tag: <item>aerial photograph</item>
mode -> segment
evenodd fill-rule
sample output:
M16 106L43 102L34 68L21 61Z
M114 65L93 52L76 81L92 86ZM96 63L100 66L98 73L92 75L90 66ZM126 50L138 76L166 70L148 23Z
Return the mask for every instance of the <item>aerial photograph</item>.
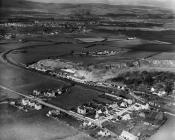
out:
M0 0L0 140L175 140L175 0Z

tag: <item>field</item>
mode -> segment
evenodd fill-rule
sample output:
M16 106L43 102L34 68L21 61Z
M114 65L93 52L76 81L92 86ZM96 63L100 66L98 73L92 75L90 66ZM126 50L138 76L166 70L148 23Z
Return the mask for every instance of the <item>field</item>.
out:
M28 140L35 139L39 140L58 139L62 139L69 140L67 139L77 140L81 140L82 138L86 140L92 140L92 138L91 138L86 135L67 125L63 122L54 120L49 118L44 115L48 112L48 108L45 108L45 109L41 111L37 111L25 112L18 110L15 108L6 104L1 104L0 107L1 112L0 117L0 123L1 121L0 129L0 133L1 139L6 140L10 140L14 139L19 140Z
M144 41L143 43L138 40L133 44L133 41L127 40L123 40L119 41L105 42L103 44L99 43L99 44L92 45L94 44L88 44L70 43L61 43L56 44L48 42L48 46L47 43L39 43L33 42L30 46L26 44L21 45L20 43L19 46L27 46L22 49L12 51L12 52L7 55L10 59L17 62L18 63L30 64L34 62L36 62L43 59L52 58L61 58L69 60L76 62L83 62L84 64L88 64L88 62L93 63L97 63L109 61L114 61L124 59L128 59L132 58L136 59L142 57L146 57L152 55L157 52L163 51L165 49L167 50L172 48L174 46L170 46L150 44L147 42L149 44L144 44ZM116 51L120 49L122 49L127 52L122 52L117 54L114 56L102 56L98 57L90 56L84 56L72 55L72 51L76 53L76 52L80 53L83 49L84 52L91 51L102 51L106 50L111 51ZM153 46L155 47L154 52L153 50ZM4 47L7 45L3 45ZM90 46L92 47L87 47Z
M152 57L151 58L151 59L162 60L175 60L175 52L170 52L166 53L168 52L164 52L162 53L161 53Z
M98 98L99 95L102 94L102 93L89 89L84 88L79 86L75 86L71 88L71 92L66 94L66 93L61 96L59 96L56 98L51 100L50 103L55 104L53 105L59 106L68 110L69 110L80 105L90 102L93 99Z

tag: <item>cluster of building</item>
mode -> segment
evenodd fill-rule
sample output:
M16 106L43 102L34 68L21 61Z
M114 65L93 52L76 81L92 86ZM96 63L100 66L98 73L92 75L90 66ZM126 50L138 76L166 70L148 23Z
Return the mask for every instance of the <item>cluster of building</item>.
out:
M47 19L36 20L30 19L32 20L13 21L9 21L1 22L0 25L0 29L1 27L4 31L5 29L5 34L9 33L9 34L13 32L13 33L24 34L22 33L26 34L28 33L35 34L54 35L56 35L61 32L81 33L85 33L89 31L88 30L84 22L80 22L66 21L62 20L64 21L51 20ZM9 36L2 34L3 38L6 39L11 39Z
M112 51L104 50L105 51L101 51L89 52L89 55L94 56L112 56L118 54L116 53L120 53L116 51Z
M116 96L113 98L111 98L111 102L105 100L110 100L110 98L109 97L105 98L104 96L104 101L102 100L98 100L98 98L90 102L77 107L76 110L77 113L84 116L88 121L84 121L83 124L84 127L88 127L90 129L94 127L94 124L103 128L103 124L106 122L110 121L115 123L115 121L129 121L133 119L134 119L132 114L135 112L141 112L139 115L144 118L145 118L145 114L141 111L146 110L150 110L150 108L149 104L141 104L136 102L131 99L123 98ZM138 136L136 136L133 134L127 131L123 130L121 134L120 133L120 138L123 140L138 140ZM111 136L111 132L107 129L103 129L97 132L97 134L98 136L102 137L106 137ZM114 100L115 97L115 102Z
M174 68L175 66L175 60L171 59L165 59L167 58L162 59L161 56L158 60L158 58L154 58L142 59L140 61L140 65L143 66L147 66L160 67L165 68L163 67Z
M159 90L153 87L152 86L150 90L152 94L157 95L160 97L167 95L166 91L162 89L163 90Z
M136 136L132 134L127 131L123 130L120 136L121 140L139 140L139 137Z
M98 131L97 135L103 137L110 137L111 135L111 133L107 130L102 130Z
M62 69L58 72L50 72L51 75L58 77L60 77L71 80L81 83L85 83L85 79L83 77L79 77L75 76L74 69Z
M32 27L33 25L32 24L28 24L27 22L27 24L21 23L11 22L13 23L10 22L8 23L6 23L0 24L1 27Z
M116 96L115 102L112 98L110 102L110 98L106 99L105 98L100 100L93 100L93 102L90 102L77 107L76 112L80 114L95 120L97 122L102 124L103 123L108 120L110 120L114 118L117 118L121 120L128 120L132 118L128 112L129 111L134 111L145 110L149 110L149 105L147 104L143 104L135 103L130 99L126 99L119 97ZM109 103L106 103L107 102Z
M27 98L23 98L21 99L16 101L12 101L10 104L15 106L19 108L19 109L23 109L24 111L28 111L28 109L33 109L38 110L42 109L42 105L38 103L35 101L31 100Z
M1 37L7 40L11 39L15 39L16 38L16 34L12 33L7 33L9 34L5 34L5 35Z
M127 40L132 40L136 39L136 37L128 37Z
M100 83L100 81L96 83L96 85L104 87L113 88L124 91L127 89L126 85L121 83L108 81L101 81Z
M118 62L114 62L102 63L98 64L98 67L101 67L101 69L113 70L122 69L135 68L139 67L140 63L139 65L139 62L131 60L126 60L128 61Z
M33 108L37 110L38 110L42 109L42 105L34 101L29 100L31 99L23 98L21 102L21 105L26 106L32 107Z
M49 110L47 114L46 115L47 117L51 117L55 118L60 117L58 116L62 113L58 110Z
M38 97L56 97L57 95L61 95L63 93L61 89L57 88L59 89L52 89L38 90L33 90L32 95Z

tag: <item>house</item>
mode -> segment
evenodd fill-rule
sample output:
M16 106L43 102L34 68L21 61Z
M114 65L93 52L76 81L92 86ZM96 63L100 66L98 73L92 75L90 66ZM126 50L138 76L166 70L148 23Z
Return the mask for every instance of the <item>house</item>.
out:
M139 116L143 118L145 118L146 114L145 116L145 113L141 112L140 114L139 112Z
M100 118L99 117L98 111L97 113L96 111L95 118L96 119Z
M56 95L54 91L48 91L44 93L45 96L50 97L55 97Z
M121 139L124 140L138 140L140 139L136 136L132 134L127 131L123 130L120 136Z
M78 106L77 109L77 113L82 114L82 115L86 114L86 108L84 107Z
M42 105L38 104L35 104L34 108L37 110L38 110L42 109Z
M83 125L84 127L88 127L87 126L89 127L94 125L89 121L90 122L85 122L84 120Z
M58 110L49 110L49 112L45 115L49 117L50 116L56 116L60 115L61 112Z
M130 120L131 118L129 114L127 114L123 116L122 119L123 120Z
M153 86L150 90L151 92L155 92L155 88Z
M98 112L96 113L101 114L102 112L102 110L100 109L96 111Z
M33 90L33 94L36 96L40 95L41 93L41 92L37 90Z
M120 105L120 107L127 107L127 103L126 102L122 102Z
M62 93L63 92L59 89L57 89L57 92L60 96Z
M173 89L172 93L175 94L175 89Z
M119 90L125 90L126 86L127 85L119 84L118 82L117 87Z
M128 37L127 40L132 40L136 39L136 37Z
M136 104L133 106L134 110L137 110L135 111L140 110L141 110L141 108L140 104Z
M144 110L148 110L150 108L149 105L149 104L142 105L141 103L141 108Z
M128 103L130 105L134 102L130 99L124 99L124 101Z
M75 74L76 70L74 69L61 69L61 70L70 74Z
M165 94L167 93L163 90L161 91L159 91L157 95L160 97L167 95Z
M28 103L29 106L34 107L35 105L35 103L30 101Z
M97 133L99 136L106 137L110 136L110 132L109 132L106 130L103 131L101 130Z
M109 107L114 108L118 108L118 104L116 103L114 104L110 104Z
M107 115L109 114L109 112L106 106L105 109L104 114Z
M144 104L146 105L138 104L138 103L134 105L134 110L148 110L149 108L149 104Z
M29 104L29 100L27 99L22 99L21 102L21 104L25 106Z

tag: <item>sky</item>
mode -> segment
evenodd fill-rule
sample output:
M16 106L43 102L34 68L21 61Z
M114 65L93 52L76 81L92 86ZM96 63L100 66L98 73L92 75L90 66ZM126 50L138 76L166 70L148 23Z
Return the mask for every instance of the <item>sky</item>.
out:
M136 5L138 5L154 6L165 8L168 8L174 10L175 12L175 0L29 0L32 1L39 2L54 3L102 3L119 5L120 4Z

